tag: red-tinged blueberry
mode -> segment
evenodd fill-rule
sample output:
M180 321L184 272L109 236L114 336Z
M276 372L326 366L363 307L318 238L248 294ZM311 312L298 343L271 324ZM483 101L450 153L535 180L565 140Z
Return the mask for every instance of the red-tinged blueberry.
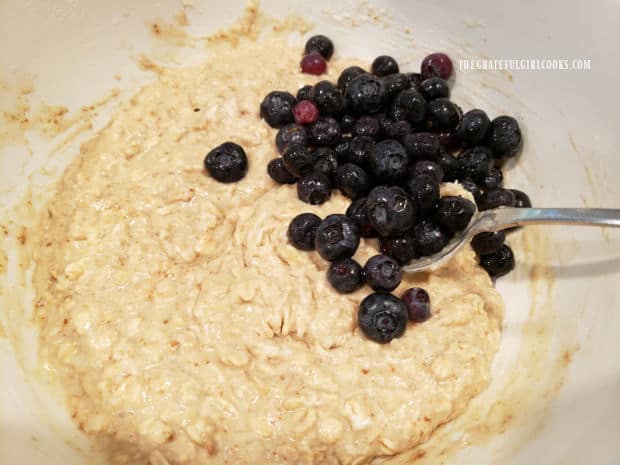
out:
M446 80L449 79L453 72L453 65L451 60L445 53L433 53L424 58L421 64L421 73L425 78L438 77Z
M369 116L362 116L355 122L352 133L353 136L367 136L373 138L373 139L378 137L381 131L379 120L374 116L367 115Z
M370 172L379 183L392 184L397 184L406 179L409 172L409 158L404 147L397 141L392 139L388 139L375 144L373 149L370 154L369 161Z
M405 333L408 319L407 309L405 305L401 300L390 294L380 293L373 293L365 298L360 305L358 313L358 325L366 337L371 340L378 343L384 344L402 336Z
M327 69L327 64L325 59L318 52L313 52L306 55L304 55L300 63L300 67L303 74L304 73L314 75L321 75L325 73Z
M461 121L456 128L456 134L461 143L465 146L473 146L482 143L486 138L490 125L490 121L487 115L483 110L478 109L474 109L465 113Z
M524 192L516 189L510 189L514 195L515 197L515 203L514 207L521 208L531 208L532 204L530 199L528 195Z
M314 52L318 53L326 60L330 60L334 52L334 45L332 41L327 37L323 35L315 35L308 39L305 45L305 54L309 54Z
M270 177L276 182L280 184L294 184L297 180L297 178L289 172L286 168L283 158L279 157L273 159L268 163L267 170Z
M428 109L429 119L434 129L445 131L454 130L458 125L462 117L462 113L459 107L448 99L446 98L438 98L428 103Z
M402 280L403 272L398 262L390 256L381 254L369 258L363 268L366 281L371 288L378 292L389 292L396 288Z
M338 116L342 111L344 107L344 98L338 87L337 87L329 81L323 80L314 85L312 93L312 100L318 108L321 115L324 116Z
M366 195L370 189L370 178L364 169L357 165L352 163L345 163L337 168L336 177L336 186L343 194L352 199L355 199Z
M296 98L290 93L283 91L272 91L265 97L260 106L260 114L271 127L275 128L279 128L294 121L292 110L297 102Z
M406 186L419 209L428 210L434 208L438 200L439 200L440 192L439 182L433 177L426 174L419 174L408 180Z
M354 260L350 258L345 258L332 262L330 265L327 272L327 279L334 289L341 293L351 293L362 287L364 283L364 275L362 267Z
M280 153L284 153L285 148L292 144L297 144L307 146L308 144L308 135L306 129L301 125L292 123L294 124L289 124L279 129L276 135L275 141L277 148Z
M333 261L353 256L359 244L360 238L360 233L356 224L349 218L345 215L339 214L333 214L326 217L317 228L315 236L315 247L321 257L326 260Z
M444 176L443 169L437 163L427 160L421 160L416 162L414 166L413 173L414 176L421 175L428 175L435 179L438 183L442 181Z
M420 133L414 133L406 135L403 140L403 144L411 159L415 161L420 160L435 160L439 154L440 150L440 145L439 140L436 134L425 132Z
M297 182L297 194L299 199L304 202L313 205L323 204L331 197L331 181L327 176L321 173L313 173L304 177Z
M362 68L358 66L352 66L343 70L338 79L337 84L338 88L343 92L345 92L348 85L351 80L358 76L362 74L366 74L366 71Z
M430 297L428 293L424 288L414 287L405 291L401 297L401 299L404 303L408 311L409 321L416 323L420 323L429 319L431 315Z
M373 114L380 112L385 105L387 96L385 87L383 81L378 77L368 74L359 74L350 81L346 87L346 98L349 108L358 115Z
M476 210L475 204L465 198L456 196L445 196L440 199L438 205L435 217L440 226L453 233L464 230L468 225Z
M320 117L317 121L309 126L309 136L310 143L316 146L333 146L337 144L341 137L341 131L337 120L331 117Z
M399 65L393 57L385 55L376 57L371 66L371 72L375 75L381 77L388 75L399 73Z
M376 237L377 233L376 232L366 217L365 208L367 197L359 197L350 204L346 211L346 215L355 222L359 229L362 237Z
M514 207L516 203L515 194L510 190L501 188L497 188L484 193L480 200L479 207L480 211L488 210L500 207Z
M438 77L434 77L423 80L418 88L427 101L434 100L438 98L450 98L450 90L448 85L446 81Z
M500 116L491 121L488 136L488 144L496 158L506 158L515 156L520 148L522 139L521 132L518 122L512 117L508 116Z
M400 263L401 265L405 265L417 256L414 241L412 235L406 235L402 236L389 238L380 238L380 249L382 253L390 256Z
M471 241L471 245L475 252L480 255L486 255L494 253L498 251L504 243L506 236L505 231L495 231L493 232L483 232L476 235Z
M297 144L290 144L285 149L282 157L286 168L293 176L300 178L305 176L313 171L313 159L311 154L305 146Z
M430 219L424 219L414 225L413 231L414 245L419 256L430 256L442 250L447 244L450 238L442 228Z
M226 142L211 150L206 156L204 160L204 164L205 168L211 177L220 182L225 183L230 183L239 181L246 175L248 167L247 157L242 147L236 143L230 142Z
M402 189L396 186L378 186L371 190L368 196L365 208L367 218L375 230L383 237L396 236L402 235L410 230L413 226L416 214L416 207L412 198Z
M298 249L308 251L314 250L315 246L315 234L317 229L321 222L321 218L312 213L303 213L296 216L290 223L287 232L287 236L290 243Z
M508 273L514 269L515 264L515 260L513 252L511 248L504 244L496 252L489 254L480 256L480 264L487 272L491 278L498 278Z
M294 106L293 111L293 116L295 121L298 125L311 124L317 121L319 117L319 109L315 103L309 100L301 100Z

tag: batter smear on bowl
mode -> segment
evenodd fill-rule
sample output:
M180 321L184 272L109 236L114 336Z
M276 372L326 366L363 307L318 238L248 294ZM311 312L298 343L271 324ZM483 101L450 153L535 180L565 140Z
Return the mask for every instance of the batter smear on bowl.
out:
M367 268L375 288L405 296L405 301L390 296L390 304L410 328L386 345L373 342L358 326L358 311L363 300L366 318L382 302L358 282L363 271L349 262L332 269L298 229L319 225L311 216L290 231L291 219L310 211L320 219L345 213L353 201L335 189L323 204L301 203L294 181L309 168L303 146L287 145L277 162L276 130L259 117L259 103L274 89L296 90L326 79L335 83L345 68L362 93L379 77L361 77L355 63L330 56L328 72L319 78L300 72L300 47L289 46L283 35L269 33L259 41L243 37L228 50L215 50L203 64L189 68L163 69L157 81L140 90L96 137L86 144L60 181L43 223L35 278L43 360L54 370L66 391L68 405L77 424L119 464L360 464L408 450L427 440L435 428L460 414L474 396L487 386L491 363L499 344L503 302L470 246L442 270L387 281L376 269L387 260L375 258ZM305 91L323 115L316 119L310 104L295 111L300 123L309 123L311 145L332 147L321 154L320 182L331 176L353 195L370 192L352 166L338 165L346 138L334 134L334 116L323 116L330 104ZM363 264L377 254L377 241L367 229L352 259ZM453 108L441 101L436 106L435 123L451 128ZM454 182L443 182L439 194L475 200L470 193ZM411 118L398 128L405 133L416 117L417 94L401 97ZM407 250L407 240L381 238L384 250ZM360 139L378 128L371 120L356 124ZM395 70L392 61L383 59L375 65L385 74ZM437 176L438 166L419 166L422 176ZM380 158L374 161L378 174L392 176ZM207 153L218 148L206 166L216 177L209 176L202 161ZM376 110L375 97L366 95L363 107ZM325 277L330 267L332 279L344 292L337 292ZM308 182L300 196L315 200ZM501 196L485 195L485 203L492 206ZM408 76L394 87L415 81L417 76ZM416 150L425 150L419 140L409 140ZM433 77L444 69L432 64ZM357 155L365 155L359 139ZM270 114L280 124L282 115Z

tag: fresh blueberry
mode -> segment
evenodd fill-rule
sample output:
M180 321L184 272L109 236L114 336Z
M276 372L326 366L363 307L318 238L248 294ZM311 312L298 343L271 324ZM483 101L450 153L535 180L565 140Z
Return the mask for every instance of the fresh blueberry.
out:
M323 116L336 116L340 114L344 107L344 98L340 91L335 85L328 81L319 81L313 88L311 100L318 106L320 114Z
M378 186L371 190L368 196L365 209L368 220L376 231L382 236L395 236L404 234L411 229L415 221L416 209L414 202L404 190L395 186Z
M364 266L364 272L367 282L372 289L378 292L389 292L398 287L402 279L403 273L398 262L388 255L380 255L370 257Z
M291 244L298 249L309 251L315 249L315 233L322 220L316 215L312 213L303 213L298 215L290 222L287 233L288 239Z
M340 120L340 122L341 130L343 134L347 134L352 133L354 127L357 120L354 116L348 115L343 115Z
M516 203L515 194L510 190L501 188L497 188L484 193L480 201L479 207L480 211L488 210L500 207L514 207Z
M387 98L391 99L401 92L407 89L411 88L411 84L407 75L400 73L396 73L394 74L390 74L383 77L384 86L386 90Z
M352 140L351 135L344 135L337 144L332 147L338 159L339 163L349 160L349 153Z
M409 87L415 89L419 91L420 89L421 84L425 79L425 78L422 74L418 73L406 73L406 75L409 80Z
M209 175L219 182L226 183L232 183L240 180L246 175L248 167L248 163L246 155L242 147L236 143L230 142L226 142L211 150L206 156L204 160L204 165Z
M306 147L298 144L290 144L284 151L282 158L283 158L286 169L295 177L300 178L312 172L313 168L313 161L312 156Z
M413 130L412 126L409 122L405 120L395 121L385 120L382 128L382 132L385 137L391 139L395 139L401 141L403 141L406 135L410 134Z
M374 116L362 116L355 122L354 127L352 132L353 136L368 136L372 138L378 137L380 133L380 124L378 119Z
M471 179L468 178L460 181L461 186L466 190L471 193L474 198L477 205L479 205L483 195L484 191Z
M433 77L424 80L420 85L420 91L427 101L434 100L438 98L450 98L450 90L446 81L438 77Z
M425 57L421 64L421 73L425 78L436 77L447 79L452 75L453 69L453 65L451 60L445 53L434 53Z
M400 120L404 119L410 122L412 125L417 126L423 122L427 114L428 105L421 93L414 89L407 89L407 90L400 92L393 100L389 115L393 120Z
M375 342L383 344L387 343L395 338L399 338L405 333L408 317L407 309L405 305L401 300L390 294L378 293L373 293L368 296L361 302L358 314L358 325L367 338Z
M420 323L429 319L431 315L430 297L427 291L421 288L413 287L405 291L401 297L401 299L404 303L408 311L409 321L416 323Z
M331 180L325 175L321 173L312 173L299 180L297 184L297 194L299 199L304 202L313 205L323 204L331 197Z
M483 232L476 235L471 241L471 245L475 252L481 255L486 255L494 253L498 251L504 243L506 236L505 231L495 231L493 232Z
M446 246L449 241L449 236L435 223L429 219L424 219L414 225L413 231L414 245L419 256L430 256L442 250Z
M374 139L368 136L356 136L358 137L353 137L349 145L349 149L348 158L351 162L359 165L365 167L369 165L370 156L374 149L375 144Z
M488 136L488 144L496 158L511 157L516 154L521 144L521 130L516 120L509 116L500 116L491 121Z
M345 258L332 262L330 265L327 272L327 279L334 289L341 293L351 293L362 287L364 283L364 275L362 267L354 260L350 258Z
M456 129L456 135L464 146L472 146L482 143L486 138L490 124L490 121L487 115L483 110L477 109L473 109L464 114L462 119Z
M366 74L365 70L358 66L352 66L343 70L338 79L337 85L339 89L343 92L345 92L348 85L351 80L358 76L362 74Z
M488 148L480 146L477 146L466 151L460 154L458 158L461 174L461 179L470 178L476 182L482 182L488 174L493 164L493 158Z
M480 256L480 264L492 278L497 278L502 276L514 269L515 264L515 260L513 252L511 248L504 244L496 252L489 254Z
M492 190L502 186L503 179L503 175L500 169L496 168L491 168L488 173L486 177L482 180L480 184L483 189L488 190Z
M315 160L313 172L325 175L329 179L331 184L335 186L336 173L338 166L338 159L334 150L326 147L318 147L312 154Z
M411 159L415 161L420 160L435 160L439 154L440 150L440 144L436 134L430 133L413 133L408 135L403 139L403 143Z
M314 75L319 75L324 74L327 70L327 64L325 59L317 52L312 52L312 53L304 55L300 63L301 72L304 73Z
M294 184L297 180L297 178L289 172L286 168L283 158L279 157L273 159L268 163L267 170L270 177L276 182L280 184Z
M295 144L306 146L308 145L308 135L306 130L303 126L296 124L289 124L279 129L275 140L278 151L281 153L285 150L287 146L294 143Z
M378 113L384 106L386 98L386 90L382 80L380 78L367 74L360 74L352 79L346 87L346 99L352 111L359 115Z
M409 158L404 147L397 141L392 139L388 139L374 145L374 148L370 155L369 161L370 171L380 183L385 183L396 184L402 181L407 177L409 170Z
M333 214L326 217L317 228L315 236L315 246L320 256L325 260L332 261L352 257L359 246L360 236L358 227L351 219L344 215L340 214Z
M373 62L371 68L371 72L375 75L380 77L393 74L399 73L399 68L398 64L394 58L386 55L382 55L377 57Z
M446 196L439 199L438 208L436 214L436 220L440 226L453 233L464 230L468 225L476 210L475 204L465 198L456 196Z
M366 197L359 197L350 204L346 211L346 215L355 222L359 229L362 237L376 237L377 233L369 222L365 211L365 207L367 199Z
M416 251L413 237L409 235L402 236L391 238L380 238L380 249L382 253L392 257L402 265L409 263L412 259L416 257Z
M516 189L510 189L513 193L515 197L515 203L514 207L521 208L531 208L532 204L530 199L528 195L524 192Z
M451 154L440 149L439 155L435 158L435 162L440 166L443 172L443 182L452 182L458 179L460 174L460 167L458 159Z
M316 122L309 126L309 139L311 143L316 146L333 146L340 140L341 134L340 128L338 123L333 117L320 117Z
M439 184L434 177L426 174L420 174L410 179L407 183L407 187L413 199L418 207L425 210L433 208L439 199L440 191Z
M311 100L313 86L311 85L304 85L303 87L299 88L299 89L296 96L297 101L307 100Z
M357 165L352 163L345 163L337 168L336 177L336 185L341 192L348 197L354 199L366 195L370 189L370 180L368 175L364 169Z
M297 102L294 96L287 92L281 91L272 91L265 97L260 106L260 114L272 128L279 128L294 121L292 110Z
M444 176L443 170L437 163L427 160L421 160L415 163L413 171L414 176L421 175L428 175L434 178L438 183L442 181Z
M319 117L319 110L316 104L309 100L301 100L294 106L293 111L294 121L299 125L307 124L311 124L317 121Z
M305 53L308 54L314 52L319 53L325 60L329 60L332 56L334 51L334 45L332 41L327 37L323 35L315 35L308 39L305 45Z
M457 127L462 117L461 109L447 98L438 98L429 102L428 107L429 118L434 128L442 130L452 130Z

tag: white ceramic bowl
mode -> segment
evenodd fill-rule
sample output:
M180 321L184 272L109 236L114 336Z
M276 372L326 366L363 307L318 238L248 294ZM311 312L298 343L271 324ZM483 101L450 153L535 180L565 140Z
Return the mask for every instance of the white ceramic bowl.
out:
M377 54L389 53L413 71L427 52L446 50L455 60L477 58L590 59L591 71L457 71L453 97L467 109L478 105L493 114L512 114L518 118L526 135L523 155L509 176L509 185L527 190L538 206L583 206L620 207L619 115L616 86L620 63L620 3L610 0L593 5L587 0L569 2L401 1L393 0L334 3L326 0L284 2L267 0L262 6L266 12L280 17L294 11L315 22L317 29L334 37L339 54L369 60ZM508 305L501 349L495 364L493 385L473 406L481 410L476 421L481 432L491 423L489 436L450 456L450 464L557 465L610 465L620 463L620 313L618 290L620 279L620 231L577 228L539 228L529 241L515 239L522 244L517 271L498 284ZM67 106L71 114L117 87L124 99L153 77L135 64L141 53L180 63L198 61L203 51L154 41L145 25L159 17L168 21L185 7L191 33L205 35L229 24L243 10L243 2L157 0L110 1L82 0L4 0L0 5L0 111L15 111L17 91L32 88L18 100L36 102ZM97 463L96 458L68 418L56 393L33 372L35 339L26 317L31 304L27 276L19 274L18 229L7 220L25 221L28 211L10 211L18 198L28 190L38 192L54 182L81 142L104 124L116 103L88 111L94 126L65 144L66 133L50 140L33 130L27 133L28 145L18 138L19 123L5 124L0 134L0 184L1 224L9 226L9 235L2 238L0 362L0 465L40 465ZM488 399L505 399L503 425L497 425L496 411L481 409ZM27 314L17 311L21 303Z

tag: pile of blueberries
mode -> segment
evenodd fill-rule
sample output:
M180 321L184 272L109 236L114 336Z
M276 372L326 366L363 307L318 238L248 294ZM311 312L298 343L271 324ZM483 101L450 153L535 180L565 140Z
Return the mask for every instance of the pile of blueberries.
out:
M267 172L279 184L296 184L298 199L310 204L321 204L329 200L334 188L352 200L344 214L330 215L323 219L311 213L300 214L289 224L288 237L293 246L303 250L314 250L331 263L327 275L329 281L338 292L349 293L367 283L375 292L361 302L358 319L360 327L370 339L384 343L404 334L407 321L422 322L430 316L429 294L421 288L408 289L400 299L389 293L401 283L403 265L415 258L431 255L441 250L455 234L465 228L476 211L504 206L531 207L529 197L521 191L504 188L501 168L506 160L516 155L521 145L521 132L517 121L509 116L500 116L492 120L480 108L464 113L450 98L448 81L454 69L450 58L442 53L432 53L422 61L420 73L401 73L397 61L389 56L378 56L374 61L369 72L357 66L346 68L335 83L326 80L300 88L295 96L285 91L271 91L260 104L260 114L271 127L278 129L275 141L281 155L268 163ZM514 256L502 232L488 232L475 237L471 244L479 256L481 266L495 279L514 269ZM332 40L319 34L308 40L300 66L304 73L323 74L334 51ZM371 258L363 267L352 259L362 237L378 238L381 254ZM441 182L457 182L473 196L476 204L460 196L440 196ZM227 161L235 158L231 151Z

